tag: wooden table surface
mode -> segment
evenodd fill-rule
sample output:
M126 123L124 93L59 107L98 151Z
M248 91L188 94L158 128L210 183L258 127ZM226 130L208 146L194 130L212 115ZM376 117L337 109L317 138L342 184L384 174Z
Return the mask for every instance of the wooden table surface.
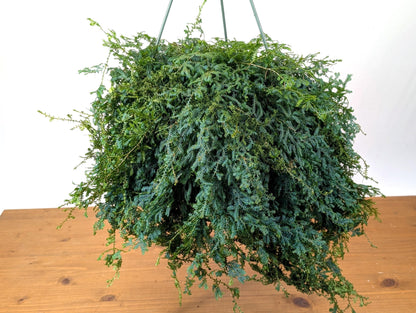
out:
M5 210L0 218L0 313L7 313L64 313L69 312L108 313L152 312L157 313L203 312L212 313L232 312L232 302L227 294L217 302L210 291L194 287L192 296L184 296L182 307L178 303L178 293L164 261L156 268L155 263L160 249L154 248L144 255L136 250L125 255L120 277L111 287L107 287L106 280L112 278L113 271L96 259L104 251L106 232L102 231L93 237L92 226L95 218L84 218L80 212L76 219L65 224L61 230L56 230L56 226L63 220L65 213L57 209L37 209L33 210ZM356 308L357 313L416 313L416 197L389 197L376 199L382 222L371 220L367 229L368 237L379 248L372 248L365 237L353 238L350 242L350 252L341 263L345 276L352 281L359 292L369 297L372 302L368 307ZM303 295L295 291L287 298L272 287L250 282L240 286L241 296L239 303L245 313L265 313L278 312L287 313L328 312L329 306L324 298Z

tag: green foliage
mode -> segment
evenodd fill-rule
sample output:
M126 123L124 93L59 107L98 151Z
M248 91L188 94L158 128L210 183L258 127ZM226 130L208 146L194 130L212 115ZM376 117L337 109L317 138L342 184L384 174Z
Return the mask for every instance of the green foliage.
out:
M366 301L343 275L337 261L344 256L349 237L362 235L368 220L377 213L369 196L377 196L378 190L372 186L355 183L353 176L360 172L366 179L366 165L353 148L353 140L360 129L348 104L346 87L349 77L343 79L329 70L336 61L319 58L315 55L297 56L285 45L268 39L268 50L264 49L259 37L248 42L215 40L211 43L191 37L192 29L188 29L185 39L171 43L163 42L156 46L156 40L145 34L138 34L132 38L117 36L114 31L106 31L105 45L110 51L110 60L117 65L102 64L80 71L84 73L101 73L109 78L109 87L103 82L96 91L90 114L83 113L78 122L81 129L89 133L91 145L84 158L94 163L84 182L77 185L66 204L80 208L95 207L97 220L95 230L102 229L105 221L111 225L108 243L112 247L105 258L106 263L118 269L121 265L122 255L114 244L117 230L127 248L145 250L154 244L165 248L160 256L166 258L180 294L191 294L191 287L196 283L205 289L210 285L216 297L220 298L225 290L230 291L234 299L234 310L240 310L236 302L240 292L232 283L254 280L281 289L281 283L294 286L301 292L308 294L315 293L326 297L332 304L332 312L344 312L357 299L362 305ZM181 284L176 273L186 263L188 267L186 280ZM340 309L339 298L346 299L347 308Z

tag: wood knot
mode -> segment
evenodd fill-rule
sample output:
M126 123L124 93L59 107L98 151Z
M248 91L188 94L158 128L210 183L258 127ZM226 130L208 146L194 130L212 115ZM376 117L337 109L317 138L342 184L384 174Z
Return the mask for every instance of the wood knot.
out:
M304 298L300 297L297 297L293 299L293 301L294 305L295 305L302 308L308 308L310 307L310 303Z
M63 285L69 285L71 282L71 278L67 277L63 277L59 279L59 283Z
M20 298L17 300L17 304L19 304L19 305L23 303L23 302L29 298L28 296L23 296L25 297Z
M398 284L396 280L391 278L387 278L383 280L380 285L383 287L389 288L397 286L397 284Z
M116 301L116 296L111 294L107 294L109 295L105 295L100 298L100 301Z

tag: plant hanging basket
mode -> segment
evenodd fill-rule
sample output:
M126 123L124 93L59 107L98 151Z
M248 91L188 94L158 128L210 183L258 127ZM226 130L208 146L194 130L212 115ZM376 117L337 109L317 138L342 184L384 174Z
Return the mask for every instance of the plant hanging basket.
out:
M366 301L343 275L337 261L343 257L350 237L363 235L367 220L377 214L370 197L380 194L375 187L354 182L353 176L361 173L366 179L366 165L353 148L353 140L360 130L347 99L346 80L329 70L337 62L315 55L297 56L285 45L267 38L256 38L249 42L218 40L210 42L190 36L200 25L200 17L196 23L188 27L185 39L170 43L141 33L132 38L117 36L114 31L106 31L105 43L116 66L105 65L84 69L85 73L101 72L109 77L111 85L100 84L89 113L81 113L78 126L89 133L92 143L84 158L93 161L93 167L87 173L86 180L77 186L66 203L81 208L95 207L97 220L95 229L102 229L106 222L111 226L108 240L112 245L118 232L125 247L146 249L153 245L164 247L161 257L167 259L178 288L189 295L192 284L212 288L217 298L228 288L235 302L239 295L238 288L228 283L230 278L242 282L253 280L272 285L279 291L282 283L296 287L300 292L320 294L332 303L332 312L343 312L351 307L352 300ZM106 264L120 268L122 259L121 252L115 245L105 257ZM177 270L187 264L187 278L181 283L176 276ZM339 297L347 300L340 308ZM67 210L72 218L73 208Z

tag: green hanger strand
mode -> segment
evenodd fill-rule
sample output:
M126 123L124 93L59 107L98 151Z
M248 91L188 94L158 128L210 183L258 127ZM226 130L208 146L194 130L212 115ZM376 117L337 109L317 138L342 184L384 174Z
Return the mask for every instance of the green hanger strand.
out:
M253 0L250 0L250 3L252 7L253 13L257 22L258 27L266 50L268 49L267 42L262 28L256 9Z
M267 43L261 24L254 4L253 0L250 0L250 3L261 35L262 39L264 45L266 50L268 49ZM159 45L164 28L173 2L173 0L170 0L164 19L160 30L156 45ZM223 0L220 0L221 6L223 24L225 41L228 41L227 31L226 24L225 13Z
M223 0L219 1L221 2L221 7L223 23L224 33L224 37L226 42L228 41L227 32L226 24L225 13L224 7Z
M163 31L169 14L173 1L174 0L170 0L167 11L166 12L159 35L157 41L156 45L158 46L160 42Z

